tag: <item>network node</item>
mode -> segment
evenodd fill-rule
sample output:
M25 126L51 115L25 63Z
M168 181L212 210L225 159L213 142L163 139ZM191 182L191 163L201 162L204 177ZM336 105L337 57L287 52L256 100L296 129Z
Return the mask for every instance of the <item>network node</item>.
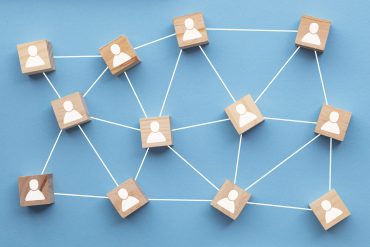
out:
M208 44L208 35L206 29L205 22L204 24L203 14L198 12L198 13L189 14L184 16L174 18L173 22L175 30L179 48L184 49L202 45Z
M140 119L141 138L142 142L142 148L156 147L160 147L172 145L173 143L172 137L170 117L168 116L159 117L145 118Z
M76 93L71 94L59 99L57 99L51 102L52 107L57 121L60 129L68 129L82 124L90 121L88 111L84 99L80 93L76 91Z
M30 206L45 205L54 203L54 195L53 178L53 174L40 174L42 175L23 176L19 177L18 180L19 193L20 205L22 207Z
M113 75L117 76L121 74L125 71L131 68L140 63L139 57L137 55L135 51L132 47L129 41L125 36L121 35L116 39L112 41L106 45L100 48L99 50L105 62Z
M251 196L248 192L244 190L230 181L226 180L213 200L212 199L211 205L218 210L227 216L234 220L236 220L244 208Z
M346 206L341 199L337 192L333 189L310 204L310 207L317 218L326 231L343 220L349 216L350 216L350 213Z
M28 75L51 71L55 70L55 66L54 61L51 44L48 40L39 40L31 42L17 45L18 54L22 73Z
M137 182L133 179L128 179L110 192L107 195L109 199L115 208L122 218L125 218L139 209L149 202L148 200L141 190Z

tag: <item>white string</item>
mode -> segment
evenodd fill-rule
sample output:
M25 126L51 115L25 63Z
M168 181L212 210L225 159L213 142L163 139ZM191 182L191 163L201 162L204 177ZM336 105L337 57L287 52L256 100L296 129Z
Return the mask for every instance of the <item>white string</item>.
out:
M229 121L228 117L227 119L223 119L214 121L207 122L199 124L192 125L178 128L172 129L172 131L175 131L187 129L201 126L213 124L222 122Z
M77 194L61 193L54 193L54 195L62 196L77 197L92 198L107 199L109 198L106 196L101 196L91 195Z
M239 164L240 154L242 139L242 135L240 135L239 143L238 148L237 156L236 165L234 179L234 184L236 184L237 177Z
M112 179L114 183L115 183L117 187L118 185L118 184L114 177L113 176L105 163L102 159L99 154L96 150L95 148L88 137L87 136L80 125L77 126L80 128L80 129L82 133L88 142L102 164Z
M315 124L316 126L317 122L308 121L300 120L286 119L280 118L264 117L265 119L270 120L280 121L289 122L301 123L310 124Z
M145 160L149 150L149 148L147 148L143 157L141 163L134 179L136 181L140 173Z
M213 200L205 199L170 199L154 198L150 198L147 200L152 201L158 201L175 202L210 202Z
M313 210L309 208L297 207L293 206L289 206L273 204L262 203L252 202L247 202L247 204L261 206L275 207L279 208L283 208L292 209L308 211L312 211Z
M62 132L62 130L60 130L58 135L54 143L50 152L43 168L41 174L45 174L44 173L50 160L56 146L58 142Z
M131 82L131 81L128 76L127 72L124 72L125 75L127 80L128 80L130 86L136 98L143 113L146 118L147 118L147 115L141 102Z
M107 123L113 125L114 125L125 128L134 130L139 131L140 131L140 129L125 125L110 121L95 117L90 116L91 119Z
M176 35L176 33L175 33L168 35L158 39L152 41L136 47L133 49L137 50L135 49L139 49L141 48L155 43L171 37Z
M270 174L282 165L291 158L302 150L319 137L321 135L317 135L308 142L298 149L297 150L282 161L270 170L258 179L246 188L245 190L248 190L254 186L260 181Z
M206 28L207 31L229 31L246 32L283 32L294 33L299 32L296 30L282 30L264 29L249 29L231 28Z
M256 104L258 101L271 85L279 75L284 69L290 61L298 51L301 48L298 46L291 56L289 58L280 69L268 84L257 98L255 101Z
M328 103L328 102L325 88L323 80L320 66L318 56L316 51L314 51L317 65L318 70L320 78L321 83L324 96L325 102L327 105Z
M205 52L201 46L199 46L200 49L204 55L206 59L214 71L224 87L232 99L234 103L235 101L236 103L236 101L234 97L231 93L230 91L221 77L211 61L210 60Z
M220 189L216 186L207 178L192 165L183 157L176 151L170 146L167 147L171 150L181 159L189 166L198 174L204 179L214 188L217 190L218 190Z
M43 73L44 77L45 77L49 84L52 88L58 97L59 98L61 98L60 94L58 92L48 77L44 71Z
M178 65L182 54L182 50L181 48L177 58L173 72L167 89L164 100L163 101L159 115L160 116L162 115L164 108L169 92L171 88L174 77L177 70Z
M331 138L330 137L329 154L329 192L332 188L332 143L333 139Z
M60 59L75 58L100 58L103 56L99 55L69 55L65 56L54 56L55 59Z
M84 94L83 97L85 97L95 85L105 73L108 69L108 67L106 67L103 71L93 83L89 88Z

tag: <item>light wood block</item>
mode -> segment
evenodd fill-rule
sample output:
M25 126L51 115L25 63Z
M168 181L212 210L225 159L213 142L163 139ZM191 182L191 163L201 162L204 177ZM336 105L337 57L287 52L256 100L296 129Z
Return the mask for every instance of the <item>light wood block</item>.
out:
M173 22L175 30L179 48L184 49L201 45L208 44L208 35L206 29L205 22L204 24L203 14L198 12L198 13L189 14L187 15L174 18Z
M19 194L20 202L20 206L24 207L29 206L45 205L54 203L54 195L53 178L53 174L45 174L43 175L21 176L18 180Z
M90 121L87 108L83 96L78 92L71 94L66 96L60 99L57 99L51 102L52 107L57 121L60 129L66 129L74 127Z
M351 113L334 107L329 105L323 105L317 123L315 130L316 133L335 139L339 141L343 141L347 131L351 117Z
M309 16L302 16L300 24L298 31L295 42L297 46L303 47L308 49L315 50L320 52L324 52L326 45L330 28L331 22L328 20L321 19Z
M140 119L141 138L142 142L142 148L168 146L173 144L171 128L170 117L168 116L161 117L157 117L147 118Z
M211 205L218 210L232 219L236 220L246 205L251 196L248 192L239 187L228 180L226 180L213 200L212 199Z
M345 205L336 191L333 189L318 199L311 203L310 202L310 207L317 218L326 231L343 220L349 216L350 216L350 212Z
M31 42L17 45L18 55L19 55L19 59L21 70L23 74L28 74L28 75L51 71L55 70L55 66L54 61L51 44L48 40L39 40Z
M109 199L115 208L122 218L125 218L139 209L149 202L145 195L144 195L136 181L133 179L128 179L113 190L107 194Z
M99 49L101 55L105 62L109 68L112 74L117 76L121 74L125 71L140 63L139 57L137 55L135 51L131 45L129 41L125 36L121 35L116 39L107 44Z
M255 103L250 95L246 95L246 96L227 107L225 111L234 127L239 135L245 132L264 121L264 117Z

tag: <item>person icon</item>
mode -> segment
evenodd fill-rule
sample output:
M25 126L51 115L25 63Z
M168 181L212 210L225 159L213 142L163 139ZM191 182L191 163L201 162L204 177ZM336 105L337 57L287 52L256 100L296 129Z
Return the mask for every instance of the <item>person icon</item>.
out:
M339 135L340 133L340 129L338 123L337 124L339 117L339 113L335 111L332 111L329 116L329 121L326 122L322 125L321 130L335 134Z
M327 200L323 200L321 203L321 206L322 208L325 212L325 220L327 224L331 222L337 218L344 213L343 212L343 211L337 208L333 207L332 206L331 202Z
M36 46L32 45L28 47L28 52L29 56L26 62L25 67L28 68L36 67L40 66L45 65L45 63L43 59L39 56L38 55L38 49Z
M66 124L70 123L74 121L78 120L82 118L82 116L79 112L75 110L72 102L68 100L63 103L64 110L66 111L66 112L64 116L64 120L63 123Z
M321 45L321 43L319 35L317 34L319 30L319 25L316 23L311 23L309 27L309 32L304 35L301 41L305 43L307 43L319 46Z
M185 19L184 23L186 30L183 36L183 41L188 41L201 38L202 36L202 34L195 28L194 21L192 18L188 18L186 19Z
M157 121L152 121L150 124L151 133L149 135L146 142L149 144L149 143L153 143L166 142L166 139L164 135L159 131L160 127L159 122Z
M124 63L130 60L132 58L129 55L123 52L121 52L121 49L119 45L117 44L112 44L110 48L111 51L114 55L113 62L113 66L114 68L119 66Z
M235 200L236 200L238 196L238 192L235 190L231 190L228 195L228 196L218 201L217 204L231 213L234 214L235 210Z
M39 189L39 184L37 179L31 179L29 182L29 187L30 189L26 196L25 201L34 201L45 200L45 196L44 195Z
M122 212L125 212L139 203L139 201L136 197L132 196L130 196L125 188L120 188L118 192L118 196L122 199L122 203L121 208Z
M247 111L246 106L242 104L240 103L241 104L237 104L235 109L240 116L239 117L239 127L241 127L241 128L252 122L253 120L257 119L257 117L254 113Z

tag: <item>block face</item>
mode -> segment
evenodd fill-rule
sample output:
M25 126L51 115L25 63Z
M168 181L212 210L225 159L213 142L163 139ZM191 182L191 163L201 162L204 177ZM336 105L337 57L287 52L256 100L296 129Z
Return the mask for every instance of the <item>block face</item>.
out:
M115 208L122 218L125 218L143 206L148 203L148 200L141 190L139 186L134 179L128 179L113 190L107 194L109 199Z
M54 61L51 44L48 40L39 40L31 42L17 45L19 59L21 70L23 74L33 74L52 71L55 70L55 66Z
M323 105L317 123L315 130L316 133L335 139L339 141L343 141L347 131L351 117L351 113L334 107L329 105Z
M244 208L251 196L249 193L239 187L228 180L226 180L213 200L212 199L211 205L215 208L234 220L236 220Z
M208 43L208 36L202 13L194 13L191 14L174 18L173 22L175 30L179 48L183 49L206 44Z
M330 28L331 22L328 20L321 19L309 16L302 16L300 24L298 31L295 42L297 46L300 46L305 48L323 52L325 49L326 44Z
M170 117L168 116L159 117L147 118L140 119L140 124L141 134L142 146L143 148L168 146L173 144L171 128Z
M43 205L55 203L54 202L53 174L44 174L46 175L41 175L23 176L19 177L18 181L19 193L20 202L20 206L24 207L29 206Z
M239 135L245 132L264 121L264 117L255 103L250 95L246 95L246 96L229 106L225 110L225 111L234 127Z
M104 46L99 49L101 55L113 75L120 75L125 71L139 63L140 63L139 57L137 55L135 51L126 37L121 35L116 39Z
M57 121L60 129L67 129L90 121L87 108L84 99L80 93L78 92L66 96L60 99L57 99L51 102L52 107Z
M317 218L326 231L343 220L351 215L349 211L341 199L337 192L333 189L318 199L311 203L310 202L310 207Z

